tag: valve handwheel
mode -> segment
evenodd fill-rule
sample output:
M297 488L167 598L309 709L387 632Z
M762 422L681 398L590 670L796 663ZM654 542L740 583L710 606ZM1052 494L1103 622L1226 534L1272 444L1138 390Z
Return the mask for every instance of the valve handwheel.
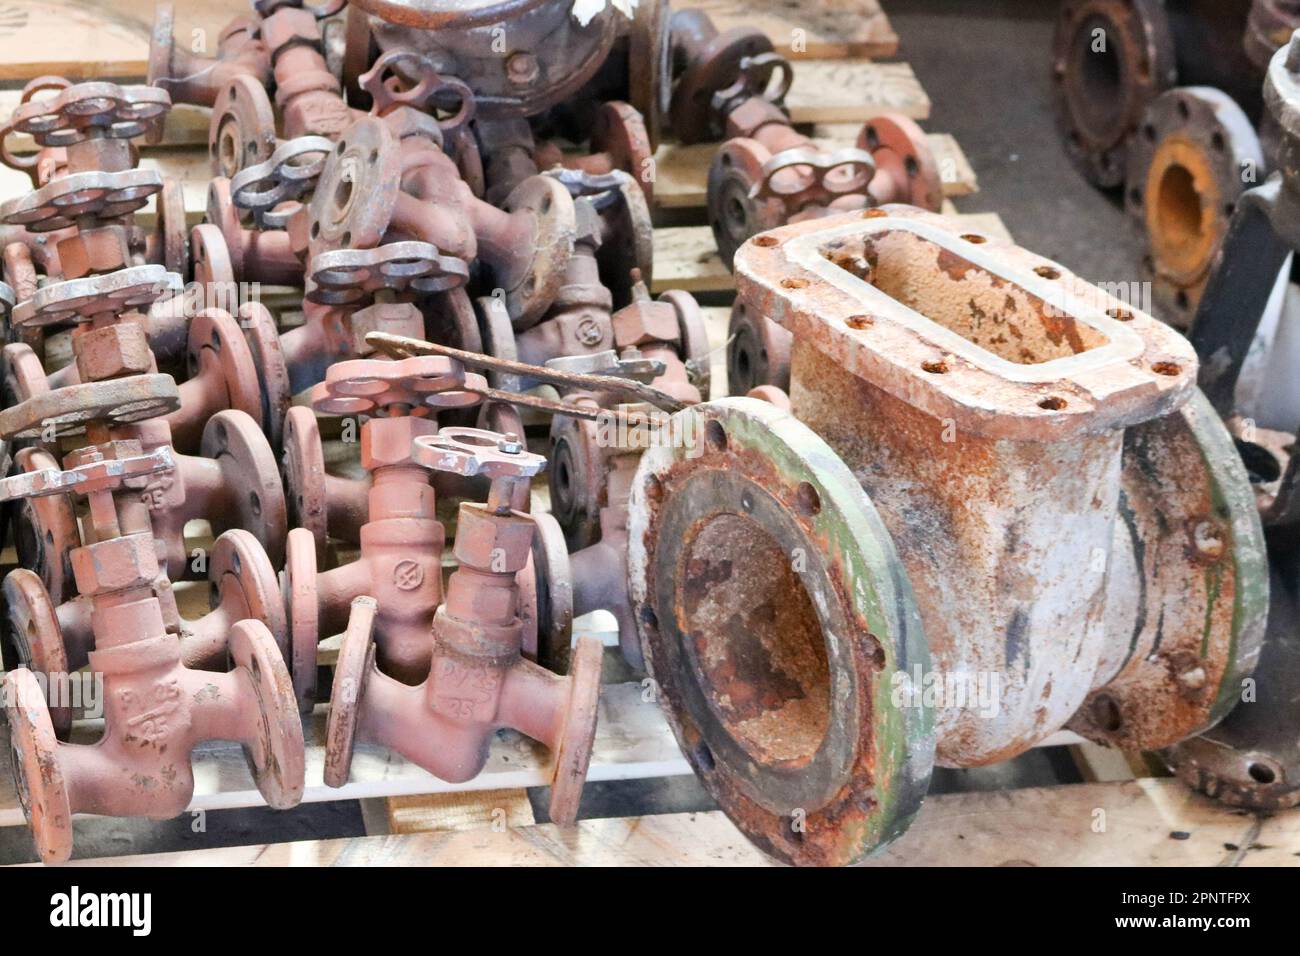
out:
M394 406L408 406L411 415L420 416L437 409L465 407L481 402L481 395L471 389L486 390L486 382L480 375L465 372L460 362L441 356L418 356L398 361L362 359L336 363L327 370L326 380L312 389L312 404L318 411L336 415L372 414L378 410Z

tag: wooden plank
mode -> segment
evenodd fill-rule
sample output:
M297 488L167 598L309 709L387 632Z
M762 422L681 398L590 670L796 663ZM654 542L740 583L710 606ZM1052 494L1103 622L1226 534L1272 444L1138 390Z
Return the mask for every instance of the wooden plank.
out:
M549 785L553 759L545 747L519 734L502 730L494 740L485 771L465 784L446 784L385 748L358 743L348 784L336 790L323 784L326 707L319 704L305 725L307 747L305 803L396 795L516 789ZM639 682L603 686L589 781L689 775L691 771L656 703L646 699ZM195 793L189 809L213 810L265 805L249 774L240 745L211 741L194 750ZM0 827L25 824L9 774L0 779ZM98 738L102 721L82 721L74 726L74 742L90 743Z
M8 3L0 7L0 80L25 80L52 73L72 79L143 77L146 72L150 30L156 0L43 0L35 2ZM236 15L248 12L247 6L233 0L180 0L176 4L176 38L201 55L214 55L220 30Z
M695 208L707 205L707 181L709 169L718 148L716 143L684 145L664 142L655 155L655 204L664 208ZM928 140L940 172L945 197L958 198L978 192L978 182L972 167L954 137L948 134L928 134ZM815 137L814 141L819 147L828 151L853 146L858 127L854 125L849 133L838 138Z
M721 32L736 26L756 27L767 34L778 51L789 58L854 56L891 57L897 53L899 40L878 0L691 0L680 6L704 10Z
M913 119L923 120L930 116L931 101L908 63L874 63L863 60L828 60L802 60L794 68L794 80L785 102L793 122L806 124L861 123L886 111L898 112Z
M1119 782L942 795L928 799L908 834L866 864L870 866L1106 865L1111 866L1294 866L1300 846L1300 809L1260 817L1210 801L1170 779ZM337 866L396 865L556 866L561 865L769 865L720 812L583 821L568 830L548 825L495 831L491 829L278 844L77 861L73 865L333 865Z
M398 834L440 831L531 826L536 822L526 789L398 796L387 798L388 832Z

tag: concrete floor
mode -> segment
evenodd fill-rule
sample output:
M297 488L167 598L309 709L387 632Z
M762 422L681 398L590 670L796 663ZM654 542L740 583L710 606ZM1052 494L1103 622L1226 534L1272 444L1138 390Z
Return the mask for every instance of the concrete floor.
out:
M1139 235L1114 198L1098 193L1072 168L1059 144L1053 124L1050 76L1050 45L1056 4L1043 0L883 0L901 42L898 59L910 62L934 104L928 130L953 134L964 149L980 179L980 192L957 202L962 212L998 211L1018 242L1095 282L1137 282L1141 257ZM92 818L76 822L77 856L84 857L363 835L361 807L353 802L305 805L283 814L265 808L207 813L200 832L190 815L164 822ZM592 818L712 809L714 804L692 776L656 781L629 781L592 784L585 789L580 816ZM936 770L931 792L995 789L1078 781L1078 774L1064 748L1033 751L1014 761L975 770ZM0 829L0 863L34 860L30 839L24 829ZM543 787L530 794L538 821L545 821L550 792Z
M1057 4L1048 0L882 0L901 42L897 59L910 63L933 103L931 118L923 124L928 131L952 133L970 160L979 180L980 192L956 202L962 212L998 212L1018 243L1063 265L1094 283L1139 282L1143 248L1138 228L1124 213L1117 194L1106 195L1093 188L1071 165L1056 134L1052 101L1051 46Z

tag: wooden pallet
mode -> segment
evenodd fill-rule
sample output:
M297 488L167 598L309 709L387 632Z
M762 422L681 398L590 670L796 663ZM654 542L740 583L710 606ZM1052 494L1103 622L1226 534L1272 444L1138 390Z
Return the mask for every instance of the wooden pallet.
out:
M1300 855L1300 809L1262 816L1234 810L1199 796L1172 780L1138 780L1121 783L1092 784L944 795L929 798L908 832L867 866L1295 866ZM161 866L772 866L720 812L706 812L581 821L576 827L488 825L468 831L436 832L248 846L76 861L72 865Z

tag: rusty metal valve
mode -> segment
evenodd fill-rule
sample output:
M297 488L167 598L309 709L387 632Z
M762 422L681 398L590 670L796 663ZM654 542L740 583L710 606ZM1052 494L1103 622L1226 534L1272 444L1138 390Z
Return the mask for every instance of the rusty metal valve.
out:
M531 558L535 520L511 508L519 487L545 467L545 458L526 452L519 437L469 428L447 428L413 439L411 459L432 470L491 478L487 504L461 503L454 549L460 564L448 583L446 601L433 617L431 657L424 681L416 685L397 679L376 663L372 640L373 603L357 602L342 646L332 692L325 781L335 787L346 782L356 736L388 745L442 779L461 783L476 776L483 768L496 729L513 728L549 746L556 754L550 811L552 820L562 825L574 822L590 756L596 721L602 645L591 637L576 642L571 675L561 677L522 657L524 623L520 618L518 576Z
M792 332L791 416L774 405L737 398L678 412L680 431L699 440L652 446L641 459L629 511L629 583L645 656L684 750L719 803L768 852L793 863L839 863L856 859L901 833L920 803L932 759L943 766L977 766L1014 756L1063 726L1107 745L1138 751L1163 746L1210 727L1225 714L1258 653L1268 604L1263 539L1250 485L1228 434L1195 385L1196 356L1178 334L1048 261L920 210L895 205L850 216L790 225L750 240L736 256L739 291L748 308Z
M43 862L60 864L72 851L72 815L79 812L164 819L178 814L188 805L195 785L188 755L197 743L214 738L241 742L260 791L271 806L284 809L300 802L304 783L304 743L288 674L271 635L260 622L244 620L231 626L227 641L233 669L226 673L198 672L183 666L180 643L165 630L162 611L152 588L159 573L148 522L133 491L176 466L167 447L144 453L138 442L124 441L88 446L69 455L64 470L43 469L0 481L0 500L72 493L87 499L89 507L81 545L71 553L79 590L90 598L94 648L88 654L91 672L103 675L105 718L104 735L93 746L58 742L40 682L23 667L6 674L4 690L19 796Z

